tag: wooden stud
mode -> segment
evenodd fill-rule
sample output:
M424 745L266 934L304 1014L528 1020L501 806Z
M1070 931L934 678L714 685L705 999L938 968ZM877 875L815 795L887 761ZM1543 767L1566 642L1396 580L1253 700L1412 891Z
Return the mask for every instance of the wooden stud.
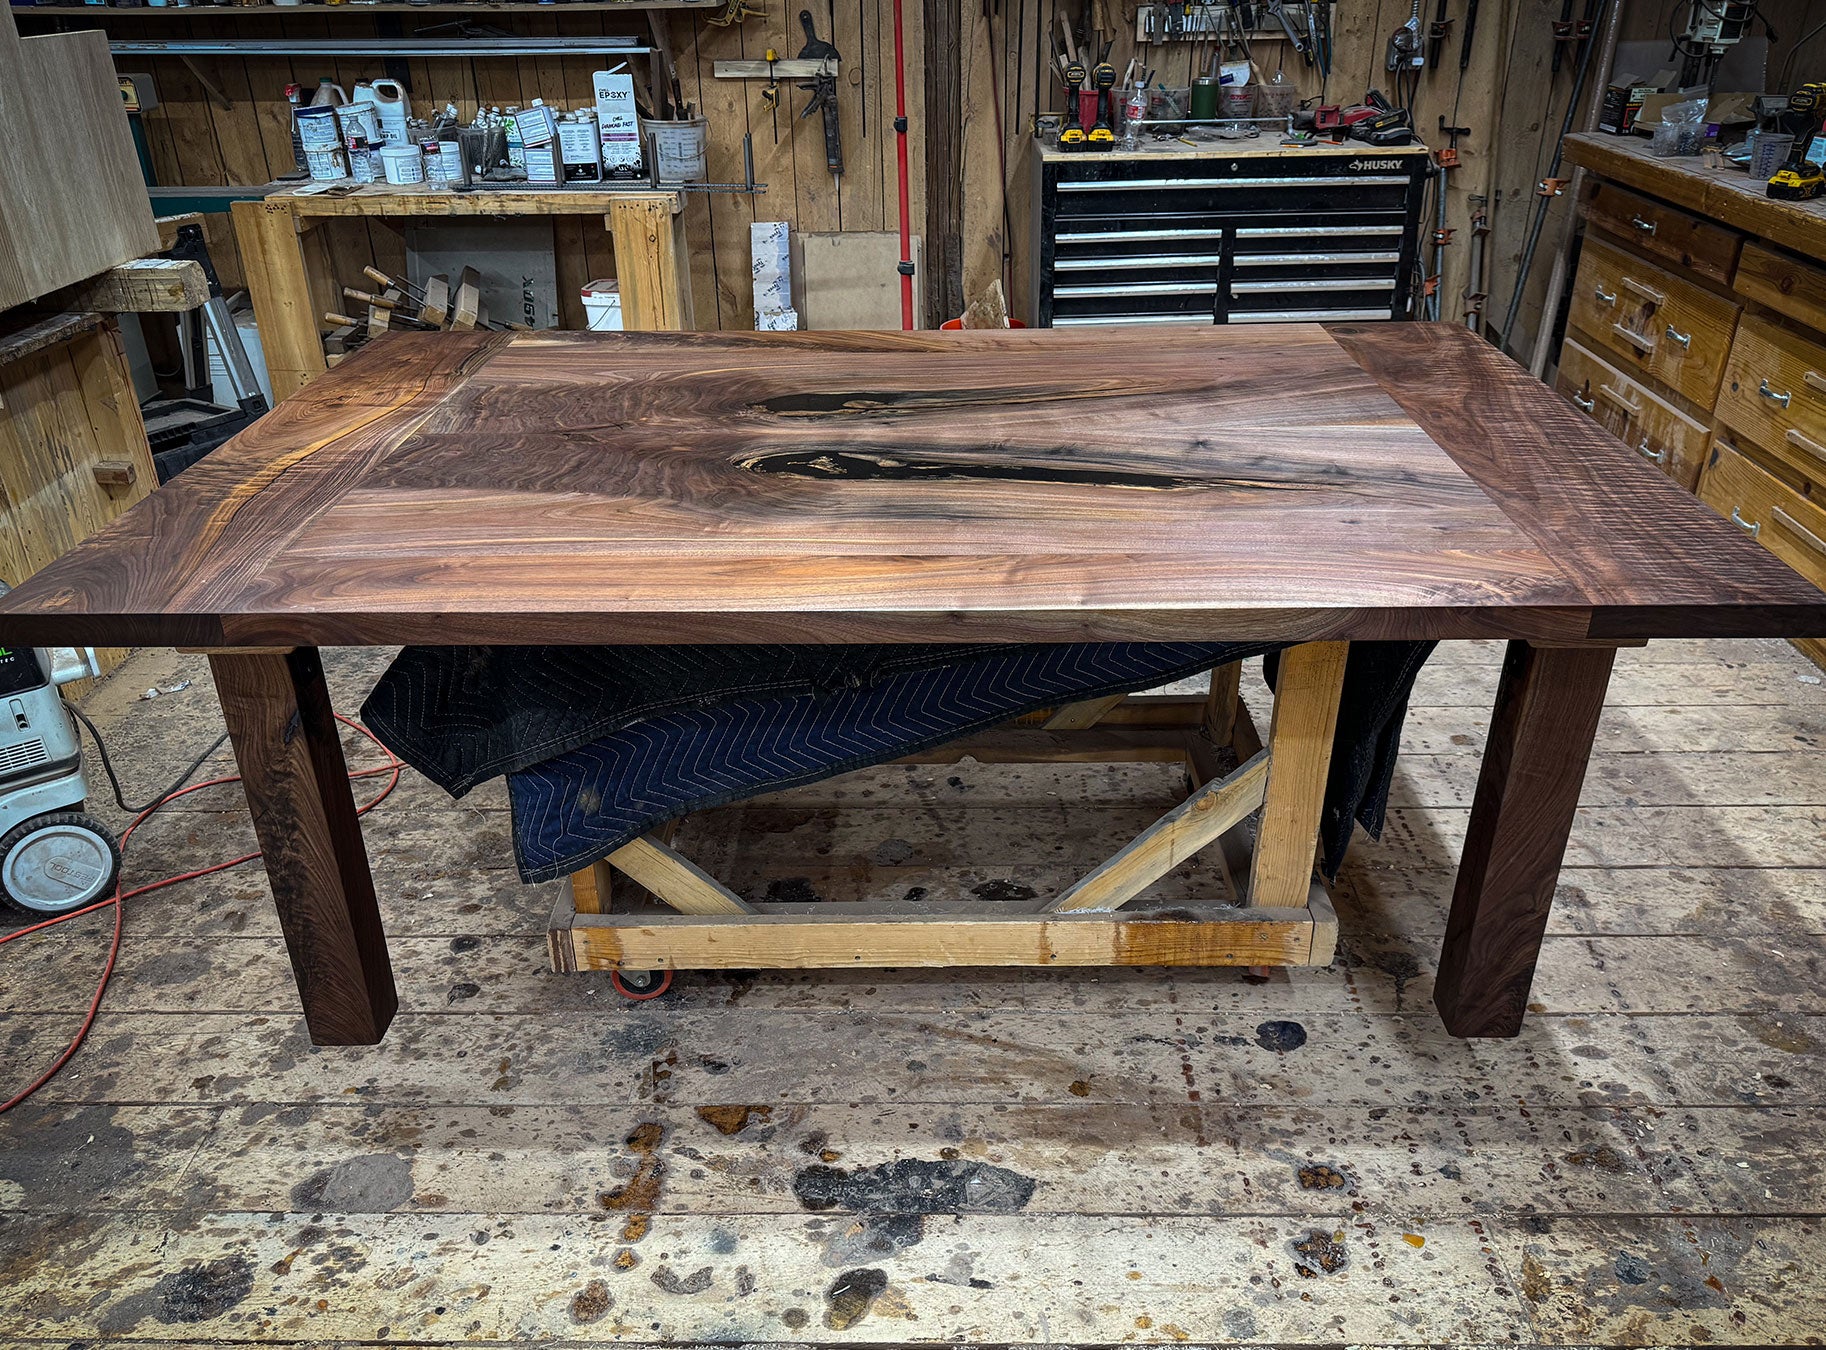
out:
M1309 891L1348 648L1345 642L1318 642L1292 647L1281 653L1269 742L1271 765L1251 872L1247 899L1250 904L1280 906L1304 904Z
M1215 745L1228 746L1233 738L1239 701L1242 666L1240 662L1233 662L1212 669L1210 677L1210 688L1204 707L1204 724L1207 734Z
M1124 701L1127 696L1122 693L1088 700L1067 705L1056 710L1042 725L1048 730L1077 730L1090 728L1100 722L1106 714Z
M611 200L605 220L614 244L616 275L620 283L624 326L628 330L690 330L693 319L688 247L685 236L685 219L676 198L645 196Z
M1435 985L1435 1002L1448 1029L1456 1036L1509 1037L1520 1031L1541 943L1614 659L1613 649L1540 648L1519 640L1508 647L1461 861Z
M288 204L267 202L236 202L231 209L237 245L244 263L247 283L260 327L262 347L276 400L285 399L327 368L319 335L318 306L314 304L297 223Z
M653 836L649 835L630 842L609 855L607 861L681 913L699 915L727 915L752 914L754 910L720 882Z
M573 905L576 912L582 914L606 914L611 911L613 890L613 869L605 862L597 862L571 875L570 880Z
M313 1042L320 1045L377 1044L397 1009L397 997L344 756L317 648L300 648L284 654L212 654L211 665Z
M1269 778L1270 755L1261 753L1223 779L1204 786L1091 871L1045 908L1050 912L1113 911L1261 807Z

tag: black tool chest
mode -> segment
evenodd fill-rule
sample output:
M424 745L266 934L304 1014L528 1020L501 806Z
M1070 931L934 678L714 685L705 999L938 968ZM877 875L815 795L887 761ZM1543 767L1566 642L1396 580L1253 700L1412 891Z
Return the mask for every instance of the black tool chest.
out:
M1183 153L1158 150L1096 154L1064 152L1034 143L1034 268L1027 321L1040 327L1097 324L1409 319L1428 157L1425 148L1258 148L1218 144Z

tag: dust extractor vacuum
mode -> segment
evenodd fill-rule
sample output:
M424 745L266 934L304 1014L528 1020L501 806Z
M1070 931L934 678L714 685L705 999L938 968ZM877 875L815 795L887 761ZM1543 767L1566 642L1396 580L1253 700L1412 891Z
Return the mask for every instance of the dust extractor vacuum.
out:
M98 674L93 649L0 647L0 902L35 915L54 915L76 909L110 895L119 869L119 846L113 831L81 810L88 796L79 731L59 691L59 685Z

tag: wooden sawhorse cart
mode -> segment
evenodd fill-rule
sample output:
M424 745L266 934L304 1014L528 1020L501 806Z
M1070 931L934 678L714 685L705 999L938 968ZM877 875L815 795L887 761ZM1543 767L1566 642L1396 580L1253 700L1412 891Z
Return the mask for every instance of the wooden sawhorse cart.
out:
M1194 789L1186 799L1058 895L1026 907L1010 901L750 903L670 847L668 830L637 839L581 873L556 904L547 936L557 971L669 972L675 969L954 966L1300 966L1329 964L1336 949L1337 922L1325 889L1314 877L1316 845L1349 644L1318 641L1289 648L1282 655L1268 744L1262 745L1239 691L1240 664L1216 668L1209 696L1115 695L1042 712L898 761L908 763L994 762L1183 762ZM1195 853L1215 844L1229 893L1196 905L1130 912L1122 907ZM617 985L638 998L664 989L664 973L633 988ZM1245 826L1260 812L1252 844Z

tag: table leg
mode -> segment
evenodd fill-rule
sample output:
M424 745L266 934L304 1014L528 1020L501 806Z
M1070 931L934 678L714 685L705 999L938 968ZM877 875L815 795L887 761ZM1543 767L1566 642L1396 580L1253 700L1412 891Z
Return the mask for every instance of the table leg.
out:
M214 653L211 664L313 1042L320 1045L372 1045L380 1040L398 1006L395 987L340 740L317 649L301 648L288 651Z
M1457 880L1435 987L1435 1002L1450 1033L1462 1037L1512 1037L1520 1032L1540 947L1615 656L1614 648L1542 648L1517 640L1508 647Z
M283 400L326 369L319 322L321 307L314 302L298 217L285 202L236 202L231 209L237 244L260 333L275 400Z

